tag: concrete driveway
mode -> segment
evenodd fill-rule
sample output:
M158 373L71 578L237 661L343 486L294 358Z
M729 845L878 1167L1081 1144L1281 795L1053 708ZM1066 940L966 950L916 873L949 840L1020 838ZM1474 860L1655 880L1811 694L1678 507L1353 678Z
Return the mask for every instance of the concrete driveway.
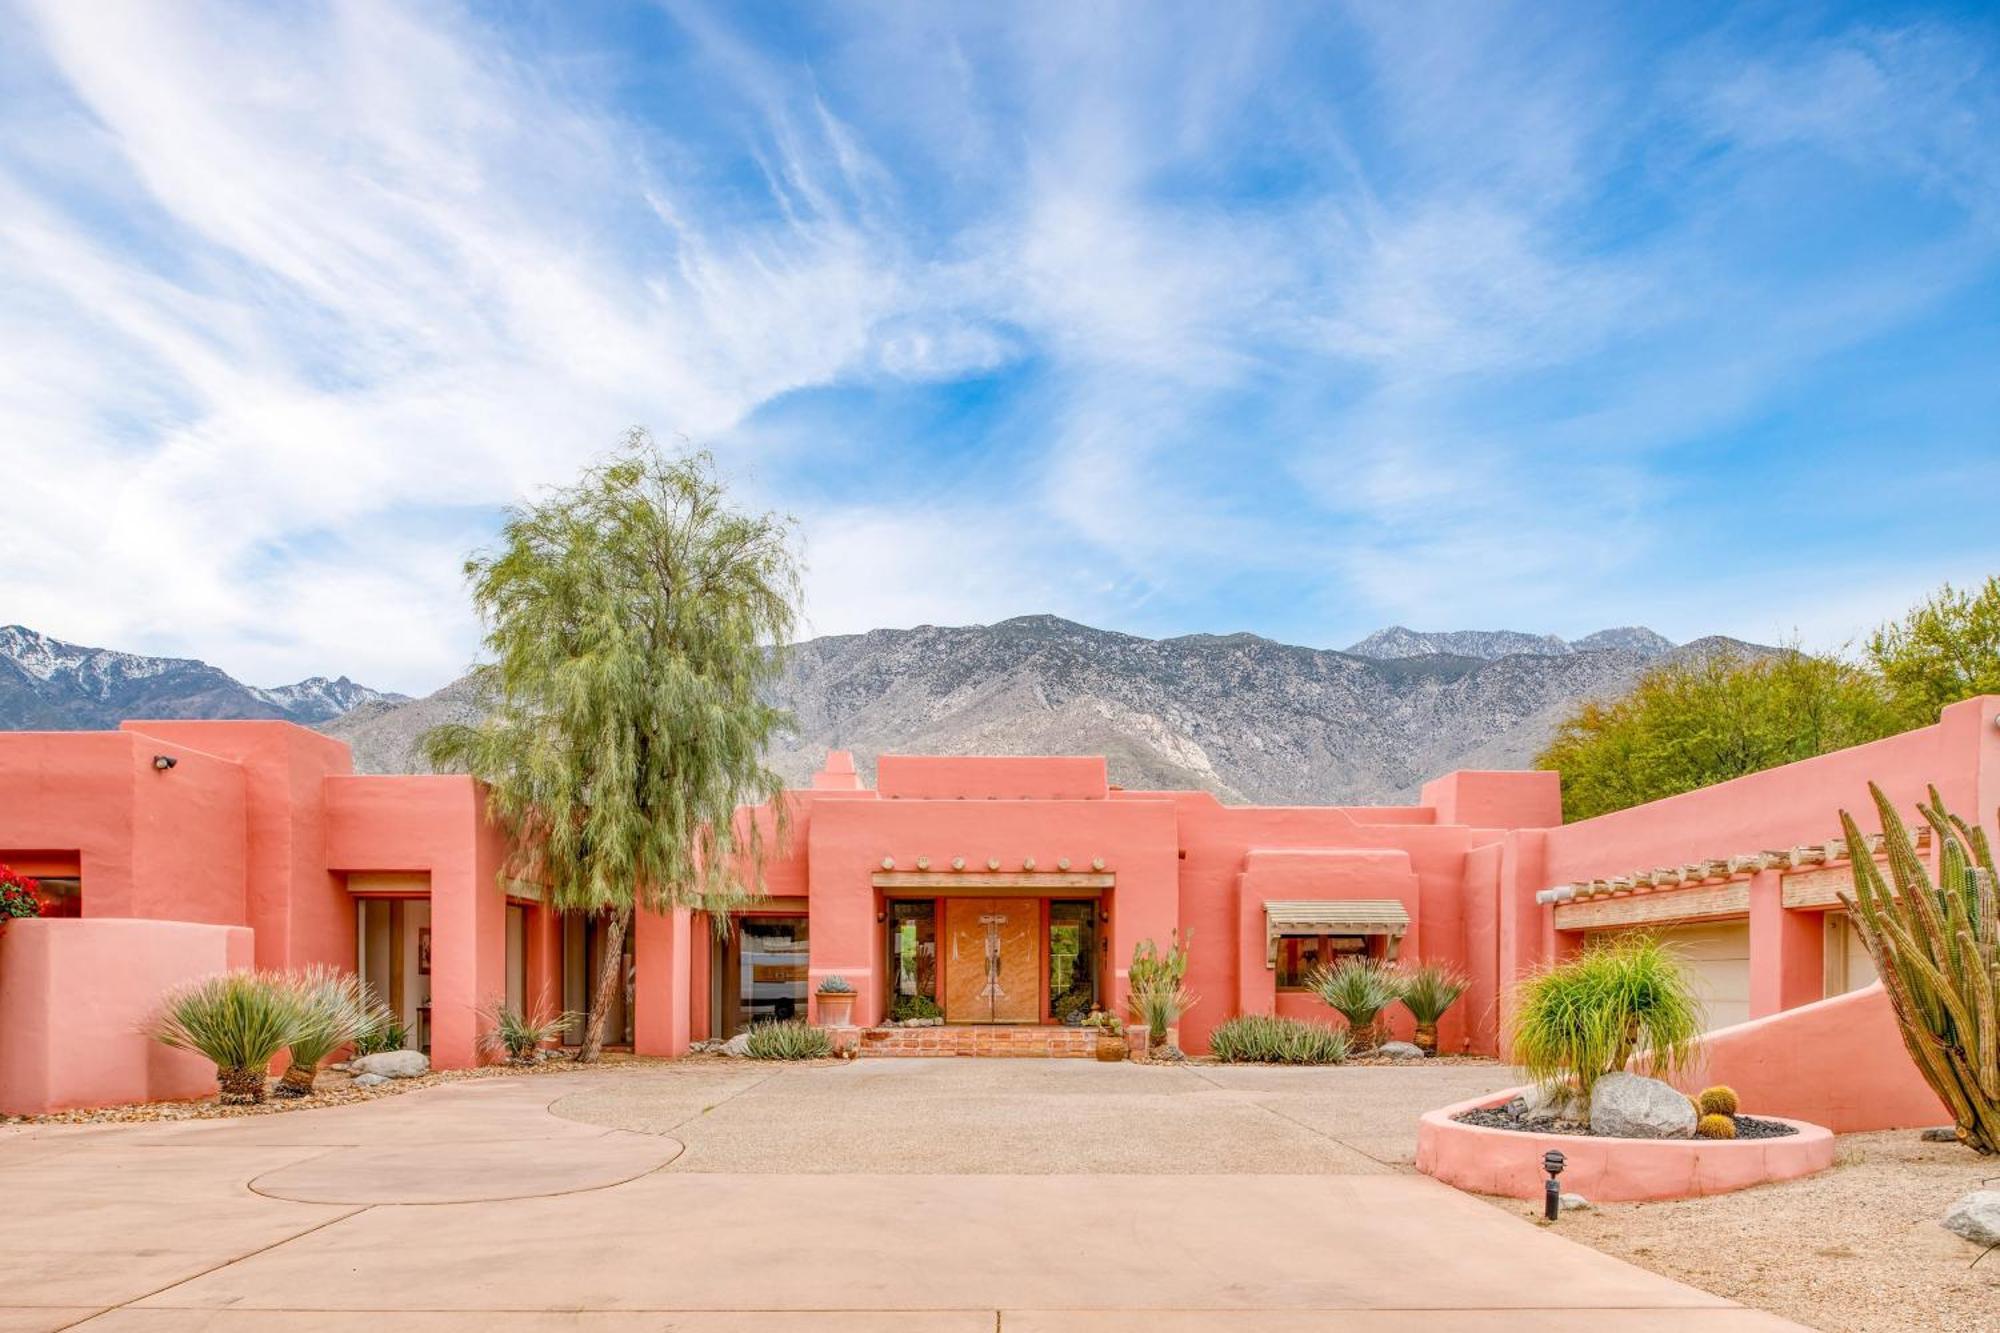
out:
M1408 1171L1416 1111L1506 1083L1505 1071L1488 1068L1265 1070L960 1060L779 1067L694 1062L663 1068L463 1082L361 1105L257 1118L116 1127L44 1127L0 1136L0 1333L73 1327L153 1331L347 1327L384 1320L399 1329L964 1331L1127 1330L1689 1329L1725 1333L1795 1327L1581 1247Z

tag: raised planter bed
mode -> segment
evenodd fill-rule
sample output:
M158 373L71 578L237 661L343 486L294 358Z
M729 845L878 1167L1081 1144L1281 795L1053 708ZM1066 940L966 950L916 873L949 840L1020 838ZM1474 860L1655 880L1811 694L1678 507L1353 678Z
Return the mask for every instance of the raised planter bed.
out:
M1469 1192L1527 1199L1541 1198L1545 1179L1541 1157L1550 1150L1562 1151L1567 1163L1560 1180L1564 1189L1601 1203L1659 1200L1724 1193L1760 1184L1807 1176L1833 1164L1834 1135L1822 1126L1767 1116L1756 1118L1785 1125L1797 1132L1778 1137L1725 1140L1695 1139L1630 1139L1494 1128L1456 1119L1467 1112L1500 1107L1525 1090L1517 1088L1428 1112L1420 1120L1416 1165L1418 1170Z

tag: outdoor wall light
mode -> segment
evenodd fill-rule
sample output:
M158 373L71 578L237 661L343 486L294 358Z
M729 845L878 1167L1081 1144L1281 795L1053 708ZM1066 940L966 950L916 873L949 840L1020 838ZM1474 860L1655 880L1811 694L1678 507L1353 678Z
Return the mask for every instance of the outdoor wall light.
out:
M174 768L178 762L176 757L163 754L156 754L153 758L152 762L155 769L163 772Z
M1562 1172L1566 1164L1564 1154L1558 1150L1550 1150L1543 1157L1543 1169L1548 1173L1548 1179L1545 1183L1545 1220L1555 1222L1559 1215L1561 1191L1557 1178Z

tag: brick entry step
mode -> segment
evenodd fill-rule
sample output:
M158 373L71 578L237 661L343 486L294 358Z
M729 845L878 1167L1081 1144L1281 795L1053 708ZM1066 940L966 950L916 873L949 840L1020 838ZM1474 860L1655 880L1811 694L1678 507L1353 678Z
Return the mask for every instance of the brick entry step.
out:
M995 1057L1095 1058L1096 1036L1094 1029L1033 1025L964 1025L902 1028L868 1028L861 1032L858 1054L862 1057L935 1057L958 1056Z

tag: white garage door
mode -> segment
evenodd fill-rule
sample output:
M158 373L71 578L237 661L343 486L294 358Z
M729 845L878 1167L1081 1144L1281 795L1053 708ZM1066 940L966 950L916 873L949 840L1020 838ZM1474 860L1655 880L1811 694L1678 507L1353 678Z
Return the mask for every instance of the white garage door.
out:
M1864 942L1845 911L1831 911L1825 914L1825 994L1829 997L1860 989L1874 983L1878 974Z
M1731 921L1658 929L1657 937L1675 950L1693 974L1696 991L1704 1004L1710 1030L1748 1021L1750 1014L1749 928L1747 921Z

